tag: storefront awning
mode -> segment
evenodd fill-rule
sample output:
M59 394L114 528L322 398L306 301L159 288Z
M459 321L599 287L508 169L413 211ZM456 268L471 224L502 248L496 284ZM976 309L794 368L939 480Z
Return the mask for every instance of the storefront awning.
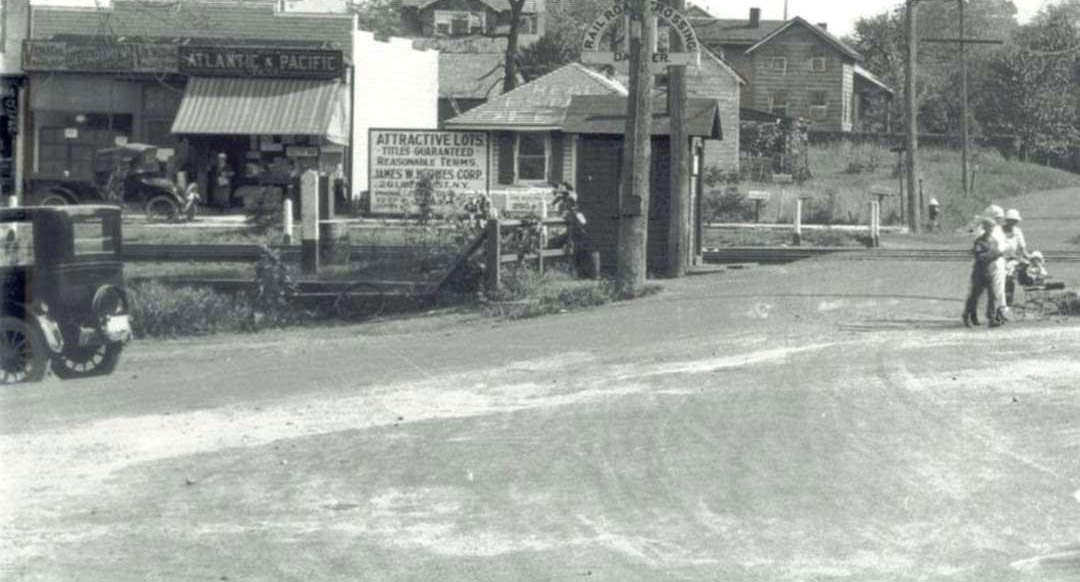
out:
M191 77L189 81L182 101L172 127L173 134L229 135L296 135L323 136L331 142L343 145L348 145L348 91L346 85L338 81L327 81L284 79L256 79Z

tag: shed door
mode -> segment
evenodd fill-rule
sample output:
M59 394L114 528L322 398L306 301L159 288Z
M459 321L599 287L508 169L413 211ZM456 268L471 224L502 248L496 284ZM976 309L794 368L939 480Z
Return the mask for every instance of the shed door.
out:
M586 227L592 250L600 251L601 269L612 274L616 268L616 252L618 236L618 192L622 151L622 136L582 135L578 141L577 174L577 187L579 198L579 208L586 218Z

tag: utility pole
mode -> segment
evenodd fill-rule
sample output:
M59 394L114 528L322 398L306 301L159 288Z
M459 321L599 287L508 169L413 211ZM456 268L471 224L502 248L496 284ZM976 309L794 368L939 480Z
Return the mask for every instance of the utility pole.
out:
M685 124L686 92L685 66L668 66L668 89L667 102L670 124L670 133L669 188L670 192L668 240L666 250L667 276L674 278L685 276L688 267L689 253L690 204L689 187L688 138ZM681 53L685 48L681 36L673 31L669 35L669 53ZM669 5L676 10L682 12L685 8L685 0L670 0Z
M646 278L647 237L650 177L652 99L651 95L653 83L650 52L655 43L656 25L650 0L630 0L631 15L629 35L630 41L630 71L628 103L619 205L620 211L616 278L619 293L626 297L639 294L644 287Z
M906 175L908 203L907 214L908 227L912 233L920 232L921 212L918 203L917 181L918 177L917 160L918 136L916 84L917 39L916 34L918 0L906 0L906 24L907 58L905 66L906 142Z
M967 65L965 52L967 44L1003 44L1003 41L987 39L970 39L965 36L965 0L958 0L959 32L957 39L944 39L932 38L924 39L924 42L958 44L958 57L960 62L961 80L962 117L961 121L962 141L962 188L965 195L969 195L971 188L970 182L969 161L970 133Z
M969 142L968 95L967 65L965 55L964 29L965 25L964 10L965 0L958 0L959 14L959 56L961 67L962 105L962 188L965 198L969 193L969 172L968 168Z

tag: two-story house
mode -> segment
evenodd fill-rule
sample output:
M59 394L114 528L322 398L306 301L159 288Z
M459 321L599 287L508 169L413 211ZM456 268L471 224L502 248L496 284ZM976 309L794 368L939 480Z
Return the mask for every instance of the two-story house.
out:
M511 7L508 0L403 0L401 15L404 31L407 36L430 37L457 37L501 34L508 31L511 18ZM526 0L521 15L521 25L518 30L519 44L523 46L535 41L544 34L544 0Z
M742 107L808 120L811 130L828 131L851 131L859 126L888 126L888 119L865 119L864 112L872 99L891 99L894 91L862 66L863 57L849 45L830 33L824 23L812 24L799 16L788 20L762 20L760 8L751 8L748 20L714 19L698 7L691 12L693 25L701 42L721 55L748 82L742 87Z

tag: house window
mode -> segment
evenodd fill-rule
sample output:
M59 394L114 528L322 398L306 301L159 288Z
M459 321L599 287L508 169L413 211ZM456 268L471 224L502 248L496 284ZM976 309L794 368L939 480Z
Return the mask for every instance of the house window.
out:
M826 91L814 91L810 93L810 106L809 110L811 119L816 120L822 120L827 118L828 106L828 95Z
M827 58L822 55L818 56L814 56L809 59L809 70L813 72L825 72L827 69Z
M769 111L778 115L787 116L788 110L788 98L786 93L782 92L777 92L769 95Z
M547 177L547 161L550 147L547 134L542 133L517 133L515 158L516 164L516 179L523 182L536 181L545 181Z
M787 68L787 59L784 57L770 57L768 63L769 70L781 74L786 74Z
M436 34L457 36L482 33L485 29L485 13L479 12L444 10L435 10L434 14Z
M533 13L529 14L522 14L520 18L519 34L536 35L538 30L538 19L537 14Z

